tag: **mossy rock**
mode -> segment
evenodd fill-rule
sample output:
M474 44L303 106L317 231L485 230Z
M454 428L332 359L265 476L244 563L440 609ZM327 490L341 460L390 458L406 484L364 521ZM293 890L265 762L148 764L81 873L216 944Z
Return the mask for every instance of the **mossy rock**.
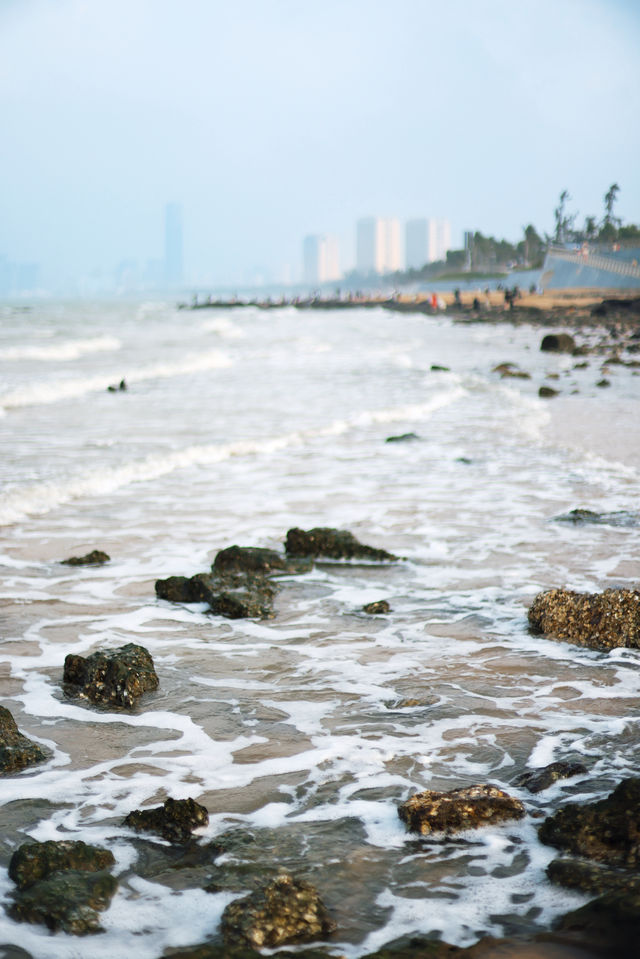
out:
M194 829L209 824L209 815L206 808L191 798L180 800L168 798L162 806L149 809L135 810L128 814L123 824L138 831L155 833L170 842L175 843L184 843L188 842Z
M326 528L314 528L308 531L297 528L291 528L286 535L285 549L288 556L301 557L322 557L330 559L363 559L376 562L397 561L397 557L382 549L378 549L362 544L348 531Z
M20 889L25 889L37 882L47 878L57 872L69 870L80 872L98 872L109 868L115 864L115 858L109 849L88 844L79 840L63 840L57 841L34 842L21 845L13 854L9 864L9 876Z
M10 711L4 707L0 706L0 774L13 773L35 764L45 761L49 754L45 749L19 732L17 725Z
M79 694L97 705L130 709L134 708L144 692L157 689L159 683L151 655L144 647L131 643L114 650L97 652L87 657L74 654L67 655L64 666L63 681L73 687L79 687Z

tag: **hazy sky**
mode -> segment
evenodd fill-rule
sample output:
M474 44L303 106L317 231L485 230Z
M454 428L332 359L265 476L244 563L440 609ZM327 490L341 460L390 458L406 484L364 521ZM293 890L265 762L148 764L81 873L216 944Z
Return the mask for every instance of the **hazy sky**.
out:
M164 205L171 200L182 204L186 271L220 282L239 282L257 268L279 272L285 262L298 269L303 235L315 232L339 233L347 262L352 256L355 220L362 215L443 216L451 221L456 246L467 228L516 239L527 222L551 232L558 195L566 187L580 216L602 214L602 196L615 180L621 187L617 211L627 221L640 222L640 0L283 0L0 0L0 177L0 252L14 260L39 260L47 276L111 268L124 256L143 260L162 257Z

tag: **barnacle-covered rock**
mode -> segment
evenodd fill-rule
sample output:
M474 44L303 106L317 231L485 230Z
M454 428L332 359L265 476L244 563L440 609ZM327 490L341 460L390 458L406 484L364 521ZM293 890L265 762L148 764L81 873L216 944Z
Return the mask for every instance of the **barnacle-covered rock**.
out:
M24 889L56 872L69 870L95 872L109 868L115 864L115 859L110 850L77 840L51 841L24 843L13 853L9 866L9 876L20 889Z
M274 880L262 886L245 898L230 903L224 911L222 918L222 933L226 945L246 945L256 948L272 948L289 943L297 943L327 938L335 929L335 925L314 887L285 873L280 875Z
M48 755L46 750L36 743L30 740L20 732L10 711L4 707L0 706L0 774L12 773L45 760Z
M208 824L209 816L206 808L191 798L180 800L168 798L162 806L149 809L134 810L126 816L123 824L139 831L152 832L173 843L184 843L188 841L194 829Z
M144 692L157 689L159 683L151 655L144 647L130 643L114 650L99 651L87 657L74 654L67 655L64 666L64 682L79 688L79 694L97 705L130 709L134 707Z
M551 637L569 641L576 644L604 650L619 647L640 648L640 591L625 589L608 589L601 593L590 594L561 589L553 589L541 593L536 596L528 612L529 625L535 631Z
M376 562L396 561L397 557L382 549L378 549L362 544L348 531L329 528L315 528L307 531L297 528L291 528L286 535L285 549L288 556L303 557L323 557L333 559L364 559Z
M445 792L429 790L412 795L408 800L399 806L398 811L400 817L407 825L410 831L427 835L434 832L444 832L448 834L509 820L522 818L525 814L524 806L521 802L495 786L481 784Z
M514 783L518 787L525 788L532 793L538 793L548 788L559 780L587 773L587 769L583 764L575 762L557 761L542 768L526 772L519 776Z

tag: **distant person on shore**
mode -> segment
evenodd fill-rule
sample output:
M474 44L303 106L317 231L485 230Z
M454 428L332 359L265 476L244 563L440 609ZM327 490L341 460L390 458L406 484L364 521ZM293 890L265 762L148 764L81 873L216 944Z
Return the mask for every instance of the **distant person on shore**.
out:
M454 289L454 305L458 306L462 305L459 288Z

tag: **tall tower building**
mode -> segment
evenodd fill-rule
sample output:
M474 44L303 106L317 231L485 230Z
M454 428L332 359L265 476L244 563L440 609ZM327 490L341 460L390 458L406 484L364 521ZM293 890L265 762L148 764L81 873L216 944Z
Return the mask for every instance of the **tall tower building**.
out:
M449 221L444 219L430 218L427 222L427 228L428 262L440 261L446 259L446 253L451 247L451 229Z
M330 235L309 235L303 239L303 278L305 283L313 286L324 283L339 280L341 276L339 261L339 247L337 237Z
M165 279L167 286L172 287L179 286L183 280L183 248L182 225L182 211L179 203L168 203L165 208L165 250L164 265Z
M372 273L384 274L402 269L403 262L400 223L396 218L388 218L368 217L357 220L356 229L356 271L365 275Z
M429 260L428 231L428 224L426 218L411 219L406 223L405 232L405 256L407 269L421 269Z

